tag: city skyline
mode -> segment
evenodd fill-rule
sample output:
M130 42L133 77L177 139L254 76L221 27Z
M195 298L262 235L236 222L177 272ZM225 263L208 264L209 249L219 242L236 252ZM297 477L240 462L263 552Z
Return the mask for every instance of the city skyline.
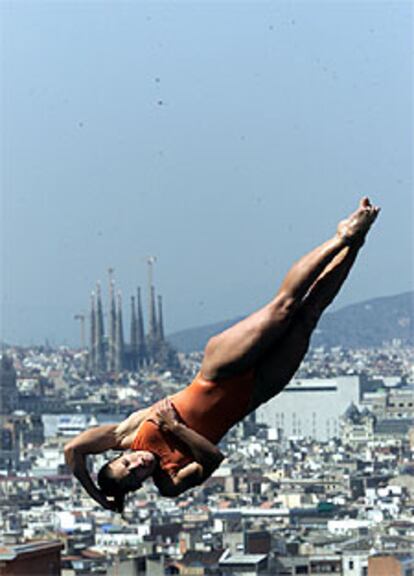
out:
M103 281L110 265L125 296L146 285L145 261L149 253L158 256L154 282L164 299L166 334L247 314L271 299L291 263L335 231L336 223L354 209L360 197L367 194L384 209L335 308L376 297L413 290L412 99L413 55L410 46L411 5L404 3L321 3L169 5L147 2L122 4L2 4L1 8L4 43L2 118L2 222L1 327L0 340L13 344L78 344L80 331L73 315L88 313L88 294L98 279Z
M211 569L224 576L249 565L252 574L284 575L288 572L340 574L354 576L356 565L360 576L376 576L381 567L384 574L401 574L400 566L414 566L412 553L413 525L411 520L414 435L413 380L413 347L389 345L366 350L312 349L289 385L277 397L232 429L219 444L226 458L204 486L195 486L191 492L168 499L157 497L150 483L145 482L135 496L129 493L122 521L111 511L102 509L73 479L64 460L64 446L87 427L117 423L122 415L158 401L161 394L174 393L199 367L201 354L182 354L177 374L156 366L145 366L137 373L90 375L85 379L85 353L64 349L11 349L0 360L0 440L1 562L18 573L27 574L27 554L34 556L41 572L53 570L57 576L63 568L75 574L95 571L111 574L129 569L133 561L141 573L151 575L188 567ZM89 460L90 471L97 471L106 458L97 454Z

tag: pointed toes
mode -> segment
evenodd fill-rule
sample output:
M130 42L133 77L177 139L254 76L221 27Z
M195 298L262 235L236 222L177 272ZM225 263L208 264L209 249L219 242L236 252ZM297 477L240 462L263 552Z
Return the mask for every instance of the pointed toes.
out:
M366 196L364 196L360 201L360 207L363 208L367 208L371 206L371 203L368 197Z

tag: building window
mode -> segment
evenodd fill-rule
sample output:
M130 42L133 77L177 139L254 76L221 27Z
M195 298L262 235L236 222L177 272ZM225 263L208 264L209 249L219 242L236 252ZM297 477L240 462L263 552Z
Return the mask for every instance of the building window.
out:
M348 568L351 570L353 570L354 566L354 563L351 559L348 563Z

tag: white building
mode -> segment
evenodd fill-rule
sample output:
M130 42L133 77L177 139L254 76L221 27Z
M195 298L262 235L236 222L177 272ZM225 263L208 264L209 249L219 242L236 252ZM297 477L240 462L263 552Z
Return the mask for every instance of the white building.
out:
M267 424L271 428L281 429L284 437L310 437L321 441L325 441L340 434L340 418L351 403L358 405L360 401L360 381L359 376L351 375L325 379L295 379L278 395L265 404L259 407L256 412L256 422Z

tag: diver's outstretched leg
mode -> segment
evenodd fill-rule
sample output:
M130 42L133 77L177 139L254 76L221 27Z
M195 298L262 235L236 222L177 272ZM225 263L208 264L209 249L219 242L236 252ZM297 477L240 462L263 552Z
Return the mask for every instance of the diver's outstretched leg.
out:
M205 378L212 379L230 375L253 367L257 361L269 348L275 340L280 338L288 328L296 311L305 297L329 263L347 247L359 243L375 218L378 210L372 207L367 199L363 199L357 211L339 225L335 236L299 260L288 272L275 298L264 307L210 340L207 345L201 369L202 374Z
M282 390L289 382L295 373L307 351L312 333L322 313L338 293L349 273L363 243L366 232L354 243L343 248L326 267L313 284L303 300L286 332L265 355L259 362L257 368L257 384L252 403L251 409L268 400ZM374 209L375 214L372 223L378 213L378 209Z
M328 266L314 284L297 311L285 334L280 338L273 345L258 362L256 370L256 385L253 395L251 410L278 394L289 382L296 372L308 349L311 336L323 311L335 297L348 274L357 255L360 246L356 247L345 247Z

